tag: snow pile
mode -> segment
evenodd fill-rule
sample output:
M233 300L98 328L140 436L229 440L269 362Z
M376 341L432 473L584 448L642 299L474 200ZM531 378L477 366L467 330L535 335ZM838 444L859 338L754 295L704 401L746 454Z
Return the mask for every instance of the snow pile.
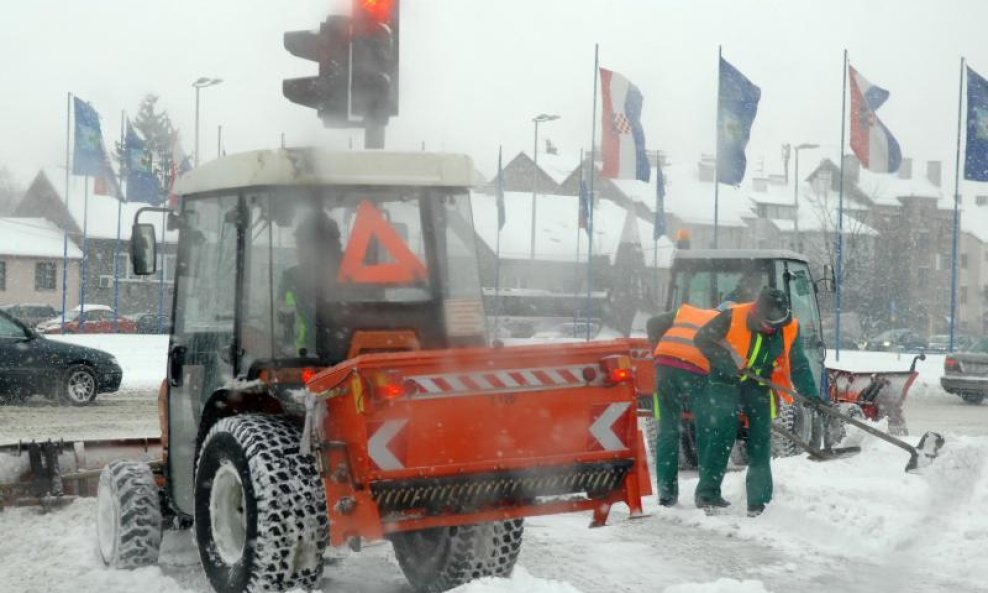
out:
M719 580L709 583L692 583L676 585L664 589L663 593L768 593L761 581L753 580L717 579Z
M569 583L535 577L530 574L521 566L515 568L511 577L507 579L497 578L483 578L453 589L449 593L582 593Z
M85 334L81 335L51 335L46 337L57 340L99 349L109 353L116 357L124 372L120 392L141 392L150 396L156 396L161 382L165 377L169 336L163 335L122 334Z

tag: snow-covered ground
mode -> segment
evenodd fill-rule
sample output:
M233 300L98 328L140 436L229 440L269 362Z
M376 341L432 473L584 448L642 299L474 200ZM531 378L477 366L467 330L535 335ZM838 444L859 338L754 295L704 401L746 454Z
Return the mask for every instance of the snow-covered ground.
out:
M948 441L939 458L921 474L905 474L907 454L876 439L861 439L862 455L819 464L800 457L774 460L775 499L763 515L752 520L744 515L744 471L731 472L725 480L724 494L733 504L724 515L707 516L690 505L697 475L685 471L681 479L681 504L671 509L658 507L653 496L646 500L646 517L632 519L616 508L607 527L588 530L589 516L578 514L529 519L518 570L510 580L485 579L462 587L458 593L595 593L626 592L705 593L945 591L988 591L988 564L982 561L988 537L988 435L988 406L970 406L938 389L942 355L920 363L920 380L906 405L906 416L915 435L929 426L941 429ZM45 516L31 509L7 509L0 516L0 591L104 593L129 592L195 593L208 591L189 533L168 533L160 566L129 572L103 569L94 552L94 501L86 498ZM341 553L326 567L322 588L325 592L410 593L387 543L371 544L359 553ZM134 379L144 376L126 396L108 395L103 402L148 402L144 415L149 428L154 426L154 393L163 372L164 340L157 337L113 336L99 344L114 353ZM865 352L841 352L841 367L857 370L907 369L911 357ZM100 435L111 429L118 411L109 406L78 427L95 424ZM80 410L36 404L55 424L63 413L79 414ZM0 408L1 421L17 409Z

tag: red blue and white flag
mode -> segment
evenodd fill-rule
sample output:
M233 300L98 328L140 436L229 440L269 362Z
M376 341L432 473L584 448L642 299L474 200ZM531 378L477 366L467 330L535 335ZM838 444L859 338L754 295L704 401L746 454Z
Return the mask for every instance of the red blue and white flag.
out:
M639 89L620 74L600 67L600 75L603 101L602 120L602 156L603 160L601 173L602 177L636 179L647 182L650 178L650 167L645 150L645 139L641 121L643 97Z
M853 68L849 66L851 109L850 115L851 149L864 167L874 172L889 173L895 172L900 166L902 158L900 146L888 129L877 116L876 112L890 96L888 91L872 84Z

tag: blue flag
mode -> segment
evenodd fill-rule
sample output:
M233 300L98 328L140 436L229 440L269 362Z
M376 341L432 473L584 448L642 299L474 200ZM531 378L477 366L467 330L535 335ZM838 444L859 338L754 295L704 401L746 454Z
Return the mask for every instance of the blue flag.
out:
M145 142L137 133L128 120L125 139L125 165L127 173L127 202L143 202L155 205L163 203L163 195L157 179L151 170L150 156L147 151Z
M496 199L498 215L498 229L501 230L505 224L506 220L504 197L504 187L502 161L502 150L499 146L498 166L498 170L496 182Z
M91 105L77 97L73 97L74 107L74 150L72 162L72 173L76 175L99 176L105 173L108 161L102 138L98 114Z
M720 58L717 134L718 182L737 186L744 178L746 167L745 149L749 140L752 123L756 115L761 90L725 60Z
M666 219L664 208L664 200L666 193L665 189L664 176L661 168L661 164L657 158L656 165L656 195L655 218L653 230L653 240L657 241L661 236L667 234Z
M981 181L988 181L988 82L971 68L967 66L967 128L964 173L964 178L968 180Z
M589 233L590 201L589 191L585 180L581 178L579 188L579 216L578 223L579 227Z

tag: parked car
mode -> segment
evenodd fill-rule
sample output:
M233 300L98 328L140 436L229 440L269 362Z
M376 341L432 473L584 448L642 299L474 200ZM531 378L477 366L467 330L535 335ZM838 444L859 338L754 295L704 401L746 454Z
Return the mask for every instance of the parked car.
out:
M86 304L83 311L79 306L69 310L66 314L65 333L84 333L88 334L101 333L118 333L117 326L119 321L119 333L136 333L137 325L134 320L121 316L117 322L112 308L106 305ZM36 329L39 333L51 334L62 333L62 321L61 316L57 316L38 325ZM80 319L80 311L84 317L84 320Z
M928 350L932 352L946 352L949 350L950 338L950 334L938 334L930 337L928 345ZM954 340L954 351L961 352L969 350L975 343L974 338L964 335L955 335Z
M0 309L17 319L27 326L33 328L38 324L60 314L60 311L49 305L39 304L14 304L0 307Z
M170 333L170 317L167 315L159 315L156 313L143 313L132 317L136 324L136 332L142 334L155 334L162 333L166 334Z
M988 394L988 338L985 338L965 352L957 352L946 355L944 365L944 374L941 378L941 386L948 392L959 396L966 402L972 404L980 404Z
M895 329L887 330L868 340L865 345L865 350L878 351L895 351L899 350L910 351L925 351L928 346L928 341L916 331L908 328Z
M74 405L83 405L93 402L98 394L118 391L122 379L122 369L113 356L101 350L47 339L6 313L0 311L0 403L13 402L35 394L42 394L52 399Z
M574 340L585 339L587 335L587 321L578 321L576 322L565 322L557 325L548 330L536 332L531 339L542 340ZM591 338L598 340L614 339L624 337L623 335L609 327L603 326L596 322L592 322L590 325Z

